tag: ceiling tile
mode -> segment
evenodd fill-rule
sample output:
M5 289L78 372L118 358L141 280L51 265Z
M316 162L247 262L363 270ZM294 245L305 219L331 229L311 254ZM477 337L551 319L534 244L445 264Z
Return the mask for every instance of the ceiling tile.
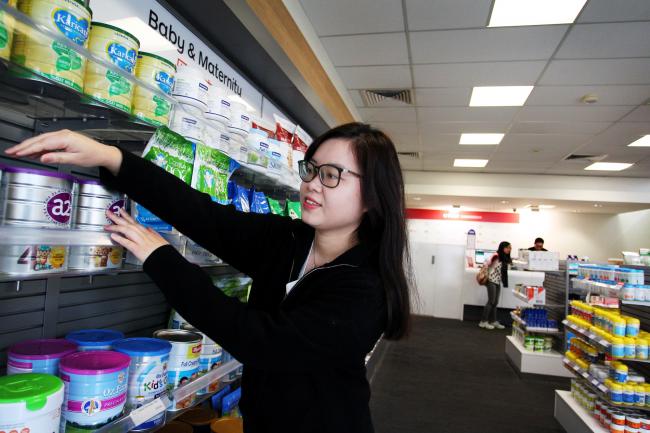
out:
M418 107L434 107L453 106L468 107L472 89L468 87L465 88L421 88L415 90L415 99Z
M594 94L598 96L597 106L618 105L639 105L650 99L650 86L621 85L611 86L597 86L536 86L529 97L526 102L526 106L558 106L567 105L582 106L586 105L581 100L582 97L588 94Z
M519 108L517 107L444 107L440 108L434 107L420 107L417 109L418 115L418 121L423 122L439 122L444 121L469 122L473 121L496 122L506 122L511 121Z
M510 172L530 172L530 170L534 170L537 172L545 170L553 166L556 161L537 159L507 160L503 160L498 157L500 156L494 156L489 162L487 168L491 170L506 170Z
M608 84L650 84L650 59L601 59L599 60L553 60L549 65L539 82L540 85L585 85Z
M404 31L404 22L401 2L393 0L356 0L352 2L345 0L300 0L300 1L316 32L320 36L343 35L351 34L374 33L395 32Z
M489 28L464 30L452 30L410 33L413 64L435 63L476 62L483 61L546 60L553 54L569 26L534 26L526 27Z
M650 122L650 105L645 105L637 108L628 115L622 119L623 121L636 122Z
M507 130L510 122L470 122L465 121L461 122L420 122L419 124L420 134L435 133L439 133L443 134L448 133L505 133Z
M430 30L460 28L485 27L487 24L492 0L405 0L409 30Z
M626 0L622 1L602 0L590 0L578 18L576 22L604 22L625 21L650 20L650 3L646 0Z
M359 108L359 112L365 122L410 122L414 123L417 121L416 116L416 111L414 107L402 107L398 108Z
M418 170L418 171L423 169L423 165L422 160L413 158L400 158L399 162L402 169L403 170Z
M399 151L420 151L421 147L418 135L416 135L397 134L399 135L389 135L389 136Z
M412 88L409 65L401 66L376 66L354 67L340 67L336 69L347 88L352 89L371 89L402 88Z
M415 87L462 87L485 86L514 85L531 85L535 83L546 65L546 61L535 61L531 62L498 62L476 63L437 64L429 65L414 65L413 69L415 80Z
M351 98L353 102L356 107L361 107L365 106L365 105L359 91L357 90L350 90L349 93Z
M650 152L650 148L636 147L626 147L631 143L646 134L650 134L650 122L617 122L609 128L601 133L592 137L584 142L585 149L589 149L598 153L606 153L618 149L623 149L631 152L644 149Z
M417 129L412 123L394 122L373 122L373 126L383 131L391 136L395 136L403 134L412 135L417 133Z
M425 132L420 134L420 143L424 149L433 148L439 149L456 150L459 145L460 134L441 134Z
M409 64L408 53L405 33L386 33L382 34L343 36L323 37L321 40L332 62L336 66L388 65Z
M595 106L561 106L557 107L545 106L524 106L519 113L517 117L517 121L535 121L539 122L556 121L597 122L618 120L631 111L634 107L622 106Z
M650 57L650 22L629 22L627 23L610 23L574 25L555 56L556 59L580 59L640 57Z
M532 134L596 134L604 130L612 124L612 122L532 122L516 121L513 125L509 132L513 133Z

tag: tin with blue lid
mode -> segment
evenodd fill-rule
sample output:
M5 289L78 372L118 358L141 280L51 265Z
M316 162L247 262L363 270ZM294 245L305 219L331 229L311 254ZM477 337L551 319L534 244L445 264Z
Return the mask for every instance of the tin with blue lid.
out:
M100 350L112 350L113 343L124 338L124 334L118 331L106 329L88 329L86 330L75 331L66 335L66 339L77 344L79 351Z

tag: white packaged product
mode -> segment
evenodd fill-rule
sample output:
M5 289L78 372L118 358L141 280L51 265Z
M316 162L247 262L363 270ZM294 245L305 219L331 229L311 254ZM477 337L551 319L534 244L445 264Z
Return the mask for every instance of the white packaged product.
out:
M287 159L286 150L283 154L282 150L287 148L282 144L286 144L274 139L269 139L269 162L268 166L269 170L269 175L277 179L284 179L284 168L286 165L286 157Z
M202 113L206 111L208 106L208 85L201 70L193 67L181 64L177 66L177 70L174 87L172 94L175 97L182 103L196 107L201 110Z
M243 137L247 137L252 125L251 116L247 109L246 105L242 102L231 100L231 117L228 129L230 133L239 135Z
M216 121L222 123L225 127L229 124L231 117L231 103L227 97L227 90L218 84L210 85L208 92L207 107L205 114L207 119Z
M204 143L211 148L216 149L226 154L230 155L230 137L223 124L213 120L208 120L204 132Z
M263 167L267 167L269 162L270 144L270 140L264 131L256 129L252 129L246 140L249 152L248 151L247 163Z
M242 136L236 134L230 135L230 146L231 152L230 156L238 161L242 163L247 163L248 159L249 150L246 141Z
M204 125L203 112L194 106L184 105L176 105L173 110L170 120L170 129L175 132L181 135L188 140L195 143L204 141Z

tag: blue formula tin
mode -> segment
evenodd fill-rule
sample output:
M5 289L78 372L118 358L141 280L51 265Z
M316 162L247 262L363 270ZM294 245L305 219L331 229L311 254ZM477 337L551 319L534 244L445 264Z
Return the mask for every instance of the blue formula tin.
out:
M131 360L129 374L126 410L129 412L167 393L168 379L168 367L169 357L172 346L168 341L152 338L129 338L114 342L114 350L129 356ZM132 431L147 430L165 424L165 412L136 427Z
M118 331L103 329L89 329L72 332L65 336L66 339L77 344L79 351L100 350L112 350L113 343L124 338L124 334Z

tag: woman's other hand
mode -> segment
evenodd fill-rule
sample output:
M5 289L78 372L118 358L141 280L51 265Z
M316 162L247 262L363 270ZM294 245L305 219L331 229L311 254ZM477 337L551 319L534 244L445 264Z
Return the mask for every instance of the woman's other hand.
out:
M111 239L128 250L136 256L140 261L144 262L154 251L160 247L169 244L160 234L150 228L146 228L139 224L127 213L125 209L121 209L118 215L110 211L105 212L108 217L114 224L105 226L104 229L111 233Z

